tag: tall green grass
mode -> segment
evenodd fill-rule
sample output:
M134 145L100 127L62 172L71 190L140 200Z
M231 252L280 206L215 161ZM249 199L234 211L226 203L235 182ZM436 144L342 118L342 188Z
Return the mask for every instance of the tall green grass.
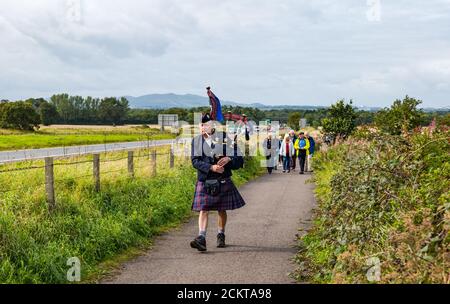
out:
M55 169L57 209L50 213L46 205L42 169L4 173L0 173L0 189L21 189L0 194L0 283L68 283L66 275L69 268L66 264L69 257L78 257L81 261L82 279L97 273L99 264L115 257L130 248L148 244L153 237L164 229L178 224L191 215L190 211L196 177L196 173L188 160L176 157L176 168L168 169L168 157L159 155L157 177L151 177L150 163L144 150L136 161L136 176L133 180L127 177L126 160L120 160L101 164L102 176L101 193L95 193L90 175L92 168L89 163L73 164L68 166L60 165L76 159L56 161ZM234 172L233 180L240 185L261 174L264 170L259 165L260 158L248 158L244 169ZM0 166L0 170L33 165L39 167L40 162L23 164ZM102 155L102 158L120 158L126 154ZM77 160L89 160L88 156Z

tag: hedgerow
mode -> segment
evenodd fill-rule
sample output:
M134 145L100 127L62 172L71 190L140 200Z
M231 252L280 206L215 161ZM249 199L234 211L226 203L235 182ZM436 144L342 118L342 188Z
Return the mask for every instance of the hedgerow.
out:
M375 132L366 133L318 154L314 162L316 193L318 204L312 229L299 240L300 250L296 258L299 267L294 274L297 280L321 283L450 283L450 252L449 248L450 214L450 135L449 130L433 132L419 132L406 136L383 135ZM372 277L374 267L378 267L381 275Z

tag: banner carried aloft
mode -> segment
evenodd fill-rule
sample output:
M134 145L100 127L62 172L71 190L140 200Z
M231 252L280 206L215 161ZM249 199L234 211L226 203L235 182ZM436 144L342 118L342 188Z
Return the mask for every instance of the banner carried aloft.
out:
M219 99L215 96L210 87L207 88L207 92L210 102L211 110L210 115L211 119L215 121L222 122L224 121L224 117L223 117L221 104Z

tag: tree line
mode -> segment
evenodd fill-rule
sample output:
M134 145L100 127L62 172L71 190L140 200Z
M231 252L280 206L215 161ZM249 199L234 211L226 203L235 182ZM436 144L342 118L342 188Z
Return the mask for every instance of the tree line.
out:
M42 98L32 98L22 101L9 102L5 101L0 102L0 127L13 129L30 130L37 128L41 124L45 125L58 124L106 124L110 125L131 124L158 124L158 114L177 114L179 119L194 124L194 113L209 112L209 106L188 109L182 108L158 109L131 109L126 98L107 97L102 99L90 97L72 96L65 94L58 94L52 96L48 101ZM396 128L402 113L413 106L416 108L421 102L407 96L405 100L398 100L394 102L395 110L391 111L387 108L377 112L356 110L353 105L342 100L329 108L322 108L314 110L274 109L261 109L249 107L233 106L223 106L223 113L230 111L236 114L246 114L249 119L257 122L269 119L287 125L293 129L299 129L299 119L305 118L310 126L315 127L323 126L330 133L344 137L357 126L375 124L385 122L392 124L389 128ZM443 117L448 116L448 112L426 113L417 109L420 114L413 124L426 125L430 123L434 117Z
M45 125L58 124L106 124L117 125L125 122L129 110L129 101L125 98L106 97L102 99L98 98L75 96L70 96L67 94L58 94L52 96L49 101L42 98L32 98L22 101L8 102L4 100L0 103L0 127L5 128L25 130L32 130L41 124Z

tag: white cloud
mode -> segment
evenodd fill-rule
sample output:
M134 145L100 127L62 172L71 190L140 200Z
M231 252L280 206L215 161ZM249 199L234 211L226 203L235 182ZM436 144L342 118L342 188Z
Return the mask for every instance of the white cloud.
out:
M113 95L165 92L204 94L204 84L212 84L224 99L242 101L258 101L268 103L302 103L327 105L342 97L354 97L356 104L386 105L405 94L416 94L428 105L448 106L450 49L448 20L450 16L450 0L419 1L381 1L382 13L380 22L369 22L366 17L368 7L365 0L351 0L344 3L330 0L305 1L287 0L149 0L39 0L1 0L0 5L0 34L2 41L0 52L0 98L24 98L32 96L45 96L64 91L74 94ZM67 3L81 2L79 14L69 14Z

